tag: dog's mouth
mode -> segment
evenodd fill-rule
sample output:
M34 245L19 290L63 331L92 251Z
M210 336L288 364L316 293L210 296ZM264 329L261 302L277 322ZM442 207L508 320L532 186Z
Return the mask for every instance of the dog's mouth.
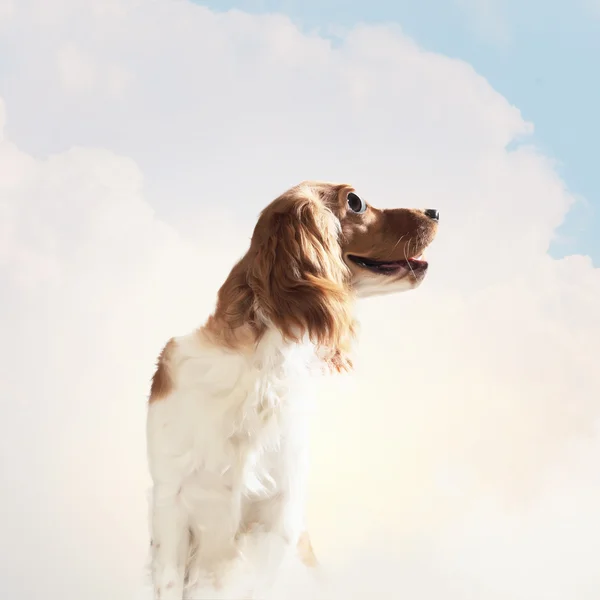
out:
M420 257L411 258L393 261L382 261L360 256L348 254L347 258L359 267L381 275L401 275L411 272L414 274L423 274L427 269L428 263Z

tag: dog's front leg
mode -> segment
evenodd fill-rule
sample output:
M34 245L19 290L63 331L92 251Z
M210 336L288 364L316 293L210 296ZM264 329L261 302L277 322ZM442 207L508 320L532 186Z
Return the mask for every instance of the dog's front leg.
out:
M299 538L305 527L304 512L304 498L293 495L295 490L283 488L276 497L268 501L263 510L262 521L267 531L280 537L282 541L285 545L295 546L298 542Z
M293 550L298 545L302 535L306 531L305 518L305 506L308 459L303 448L291 447L287 444L282 444L279 452L274 452L269 458L273 466L271 472L274 480L278 482L278 489L272 496L254 501L247 515L250 527L255 533L254 537L264 537L270 550L271 561L275 561L272 568L289 550Z
M277 494L267 502L263 509L262 517L271 532L279 535L286 544L296 546L301 534L305 529L305 504L306 500L309 460L307 436L302 434L302 430L298 424L297 428L290 427L290 431L281 444L279 452L273 457L273 476L279 484Z
M155 600L182 600L183 594L186 559L189 545L189 524L188 515L180 500L178 489L174 489L170 486L164 486L156 485L153 491L152 526L152 574Z
M216 485L204 491L203 498L195 500L193 511L194 515L194 522L198 528L200 541L197 553L199 567L216 575L220 567L232 560L238 555L236 543L236 535L240 524L241 496L238 485Z

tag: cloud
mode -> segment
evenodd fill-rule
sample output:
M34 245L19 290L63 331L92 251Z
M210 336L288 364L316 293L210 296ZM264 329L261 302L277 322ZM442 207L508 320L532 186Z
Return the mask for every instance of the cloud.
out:
M14 12L15 6L13 0L0 0L0 26L10 18Z
M75 95L92 93L113 96L117 96L123 93L125 87L131 79L130 73L114 64L99 64L92 61L74 45L66 43L57 51L56 62L60 80L66 91Z
M593 361L600 351L600 275L586 256L552 260L546 249L574 200L549 160L528 144L508 151L509 143L527 138L533 126L466 63L424 51L393 26L354 27L337 43L299 31L285 16L214 12L188 2L113 1L99 12L95 3L63 0L52 5L34 0L17 4L1 37L15 52L0 64L5 108L0 111L0 279L2 347L2 474L8 485L1 501L4 537L5 589L22 598L132 598L146 551L144 401L155 356L165 339L203 322L233 261L244 251L258 211L278 193L306 177L351 181L377 205L437 206L443 222L431 255L431 276L417 293L362 302L356 376L326 383L314 427L313 467L309 515L316 547L330 568L332 598L403 594L412 599L544 600L570 597L576 580L578 600L597 598L600 585L590 558L597 554L598 435L600 377ZM110 64L127 76L127 85L110 92Z

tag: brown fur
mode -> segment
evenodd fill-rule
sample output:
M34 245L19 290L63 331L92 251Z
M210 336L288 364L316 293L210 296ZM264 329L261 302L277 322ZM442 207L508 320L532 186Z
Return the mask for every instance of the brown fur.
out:
M350 289L350 272L342 258L335 218L318 197L314 198L292 192L284 195L263 212L254 233L251 248L256 254L248 273L248 283L254 294L261 313L290 340L297 341L306 334L315 344L335 350L342 349L353 332L352 299Z
M370 206L364 214L359 215L349 212L342 222L342 229L344 240L344 255L353 254L379 260L400 260L418 256L430 244L434 237L437 229L436 223L424 215L421 211L401 208L397 209L380 209Z
M165 398L173 390L173 380L171 374L170 362L176 343L174 339L170 339L161 352L157 361L157 367L152 379L149 401L151 403Z
M255 228L248 252L235 266L219 291L215 313L207 321L205 328L215 339L220 339L228 347L238 347L260 339L266 328L266 321L278 328L285 337L292 341L297 341L306 334L317 345L330 349L332 365L339 370L349 363L342 358L353 335L354 325L350 284L350 272L341 255L335 216L327 207L318 193L294 188L278 198L262 212Z

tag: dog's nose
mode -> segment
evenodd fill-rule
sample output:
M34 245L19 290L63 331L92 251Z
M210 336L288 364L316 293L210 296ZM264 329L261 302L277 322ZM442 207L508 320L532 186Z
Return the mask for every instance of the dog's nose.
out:
M425 215L433 220L438 221L439 221L439 211L436 209L425 209L424 212Z

